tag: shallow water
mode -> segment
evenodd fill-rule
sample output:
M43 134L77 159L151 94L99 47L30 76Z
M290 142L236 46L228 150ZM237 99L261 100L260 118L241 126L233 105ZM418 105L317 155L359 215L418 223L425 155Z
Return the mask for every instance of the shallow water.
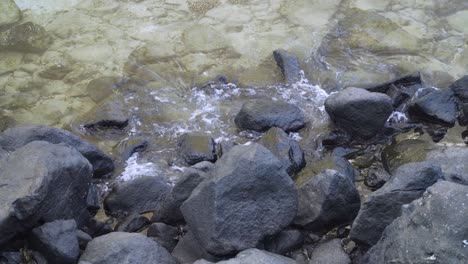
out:
M466 73L468 68L468 2L464 0L186 0L61 0L15 0L23 12L22 22L31 21L43 26L53 36L53 42L43 54L0 51L0 95L1 117L13 119L18 124L44 124L70 129L96 143L107 152L117 155L118 146L139 137L150 138L151 146L145 154L129 161L125 172L120 177L130 177L133 168L141 165L147 174L149 169L168 176L176 175L180 169L178 164L174 163L176 138L187 131L207 131L218 142L229 140L245 143L259 136L246 133L240 134L233 123L233 118L245 100L260 97L268 97L295 103L305 110L309 122L308 127L298 134L291 134L309 154L320 148L320 137L327 132L328 120L323 108L323 103L328 94L347 86L357 86L383 82L405 74L421 71L427 86L442 88ZM118 76L127 80L126 84L114 89L111 95L124 97L126 110L131 114L130 126L122 133L115 133L110 136L85 133L80 122L98 103L87 88L89 81L102 76ZM285 87L281 82L281 75L274 62L272 50L283 48L297 55L304 70L304 79L290 87ZM210 89L195 89L218 75L223 73L231 83ZM55 73L66 68L65 76L51 78L41 72Z

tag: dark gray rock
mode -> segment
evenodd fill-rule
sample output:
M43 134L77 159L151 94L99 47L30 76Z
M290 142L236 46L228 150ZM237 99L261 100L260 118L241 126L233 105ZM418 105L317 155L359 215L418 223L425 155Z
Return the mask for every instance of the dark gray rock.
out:
M23 258L22 254L19 252L0 252L0 264L21 264L25 263L25 260Z
M172 254L177 261L182 264L190 264L200 259L203 259L211 261L216 261L220 260L220 258L207 252L200 244L190 231L181 238L172 252Z
M177 244L179 236L179 229L176 227L171 226L163 223L154 223L149 226L149 227L147 231L147 236L152 238L159 243L170 252L174 249Z
M225 261L216 262L216 264L254 264L252 263L259 264L297 264L294 260L283 256L271 253L266 251L253 248L254 249L249 249L241 252L236 255L236 257ZM210 262L203 260L198 261L193 264L209 264L214 262Z
M280 101L276 101L264 99L258 99L254 100L251 100L245 103L235 118L235 122L240 131L251 130L259 132L264 132L273 127L277 127L286 132L296 131L305 126L305 116L302 110L295 105Z
M397 87L403 90L403 89L417 85L422 85L421 74L418 72L401 77L400 77L380 85L365 87L365 89L371 92L388 93L392 86Z
M299 230L291 229L289 230L284 230L273 236L269 238L264 241L265 250L274 253L282 255L300 248L304 241L304 236Z
M350 257L346 253L343 248L340 239L332 239L332 240L320 243L313 251L311 257L309 264L352 264Z
M253 247L265 237L276 233L290 224L296 215L297 207L297 191L295 185L282 167L282 163L268 150L259 144L253 144L246 146L236 146L216 163L211 175L195 188L189 199L184 202L181 208L184 217L194 235L203 247L209 252L216 255L223 255L232 254Z
M86 200L87 204L87 209L91 212L96 212L100 207L100 193L99 189L97 185L92 183L89 188Z
M367 175L364 182L366 186L370 188L372 190L376 190L380 188L387 182L390 180L391 176L386 170L381 167L376 166L372 166L368 171Z
M381 188L369 195L367 201L362 204L360 211L353 224L350 235L352 239L362 247L367 248L377 243L380 238L383 231L391 222L401 215L401 206L421 197L425 190L439 180L443 179L443 175L440 167L426 162L419 163L412 163L406 164L400 167L392 179Z
M149 141L145 139L141 138L132 138L127 140L120 142L118 146L116 147L118 152L121 153L122 160L125 161L129 159L133 154L145 151L149 145Z
M77 230L76 232L77 240L78 238L79 248L83 250L84 250L89 242L92 240L92 237L88 234L85 232L81 230Z
M449 89L451 89L454 93L461 103L468 103L468 75L465 75L465 76L459 79L452 84L450 85Z
M88 220L89 214L87 210L86 197L91 179L92 169L91 165L79 152L72 148L64 145L55 145L47 142L37 141L28 144L12 153L8 158L1 161L0 180L0 245L7 242L20 232L26 231L38 225L41 221L50 222L59 219L75 219L78 225L82 226Z
M13 151L33 141L46 141L54 144L63 143L78 150L93 166L93 176L98 178L108 176L114 171L114 165L112 159L94 145L69 132L64 130L46 126L28 126L26 127L21 127L6 129L0 136L0 146L8 151Z
M461 184L468 185L468 165L466 162L468 159L468 148L464 147L457 146L453 146L445 147L441 146L427 153L426 159L429 163L437 165L441 167L446 181L450 181Z
M176 264L175 260L161 245L149 238L143 235L135 233L118 232L114 232L109 234L98 237L89 242L84 252L80 258L80 262L84 262L104 264L132 264L136 263L143 264L152 264L157 263L172 264Z
M365 264L386 263L468 263L467 245L468 229L466 222L468 218L468 211L465 206L468 202L468 186L445 181L441 181L428 188L421 198L408 205L403 206L401 216L394 221L387 227L378 243L368 251L361 263Z
M355 180L355 176L356 172L353 166L349 162L349 161L344 158L336 156L327 156L320 160L316 161L308 161L306 167L297 174L295 178L296 185L300 186L318 174L328 169L335 170L349 178L354 184Z
M104 200L104 207L107 212L117 215L124 212L131 213L143 213L154 210L158 205L170 191L170 186L160 176L144 176L127 182L119 183L113 186L112 190Z
M4 0L0 2L0 28L13 24L17 22L21 19L22 15L21 11L20 10L16 4L14 0Z
M208 161L212 162L216 161L215 148L215 143L213 139L208 135L203 133L196 132L194 133L186 133L180 137L177 145L179 157L183 160L189 165L193 165L203 161Z
M33 229L31 234L30 243L32 248L38 251L51 263L76 263L80 252L79 247L79 243L77 235L77 226L75 220L55 220L57 221L50 222Z
M281 71L283 75L284 81L288 84L292 84L297 82L301 80L301 70L298 58L294 55L282 49L278 49L273 52L274 58L276 62L278 67Z
M325 108L336 126L343 129L353 135L359 137L367 139L373 137L382 130L388 118L393 111L391 98L384 94L370 92L364 89L359 88L349 87L335 94L330 95L325 102Z
M126 217L117 224L115 228L115 231L122 232L138 232L140 231L150 224L150 223L149 219L142 215L139 215L133 214Z
M113 231L111 224L102 222L93 218L88 221L88 223L83 227L83 231L90 235L92 237L96 237L104 235L109 233Z
M408 113L411 119L418 121L420 121L448 126L452 126L455 124L457 115L458 109L457 103L454 96L454 92L450 89L446 89L444 90L439 90L433 91L413 101L410 105L408 109Z
M119 95L115 95L108 98L97 105L87 113L84 115L82 123L84 127L88 130L92 131L96 131L110 129L124 129L128 125L129 121L129 114L125 105L124 98Z
M292 176L303 168L305 165L304 153L297 142L289 137L286 133L279 128L274 127L268 130L268 131L258 142L269 150L282 162L285 169L288 174Z
M14 26L5 31L0 32L0 50L7 50L23 52L41 53L48 49L52 42L52 38L50 34L48 34L42 26L35 24L31 22L26 22L26 23Z
M298 186L299 207L297 215L294 221L295 224L315 233L321 234L326 232L337 226L344 225L351 223L359 211L360 205L360 199L359 194L353 182L346 176L334 170L326 170L315 176Z

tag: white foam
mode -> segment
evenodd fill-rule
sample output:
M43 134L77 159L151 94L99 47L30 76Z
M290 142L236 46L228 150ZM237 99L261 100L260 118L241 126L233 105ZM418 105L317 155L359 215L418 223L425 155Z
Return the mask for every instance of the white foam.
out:
M160 172L155 164L150 162L144 163L138 163L138 153L134 153L126 162L126 166L124 170L117 178L118 181L129 181L137 178L143 176L155 176Z

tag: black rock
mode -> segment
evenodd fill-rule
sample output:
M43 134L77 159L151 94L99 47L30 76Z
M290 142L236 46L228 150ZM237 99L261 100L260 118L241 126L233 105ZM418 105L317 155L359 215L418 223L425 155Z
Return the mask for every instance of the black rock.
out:
M354 184L350 178L334 170L326 170L321 173L309 179L298 186L298 191L299 203L298 212L294 222L297 225L318 234L324 233L335 227L343 225L350 224L358 213L360 206L360 196Z
M31 234L30 243L32 248L38 251L51 263L76 263L80 252L79 247L79 243L77 235L77 226L75 220L55 220L57 221L50 222L33 229Z
M211 261L217 261L221 258L207 252L198 241L190 231L181 238L172 252L172 254L176 260L180 263L193 263L198 260L203 259Z
M179 229L176 227L171 226L163 223L154 223L149 226L149 227L147 231L147 236L152 238L154 239L170 252L174 249L177 244L179 236Z
M0 136L0 146L7 151L13 151L33 141L46 141L55 144L63 143L64 144L74 148L80 152L90 162L93 167L93 177L97 177L97 178L109 176L114 170L113 160L94 145L69 132L64 130L46 126L28 126L26 127L21 127L6 129Z
M396 79L386 83L380 85L369 87L365 87L365 89L371 92L388 93L392 86L402 90L406 88L414 86L421 85L422 81L421 78L421 74L419 72L397 78Z
M104 207L106 211L117 216L121 213L134 213L138 214L147 212L156 209L158 205L170 191L170 186L160 176L144 176L130 181L116 184L104 200Z
M96 220L92 218L88 222L83 228L83 231L90 235L92 237L96 237L104 235L109 233L113 231L113 230L112 226L108 223L106 223Z
M115 231L122 232L138 232L140 231L150 224L150 223L149 219L142 215L132 214L119 221L115 228Z
M351 264L351 260L344 250L341 243L340 239L332 239L332 240L321 243L313 250L309 264Z
M379 189L381 187L389 180L390 180L391 176L386 170L380 167L374 166L372 166L368 171L367 175L364 182L366 186L373 190Z
M420 121L452 127L455 124L457 115L458 109L457 103L454 96L454 92L450 89L446 89L444 90L439 90L433 91L413 101L410 105L408 109L408 113L411 119L418 121Z
M88 221L89 214L87 210L86 196L91 179L92 171L91 165L79 152L72 148L64 145L56 145L42 141L36 141L16 150L7 158L1 161L0 180L0 245L6 243L17 234L38 226L42 222L49 222L60 219L75 219L79 227L83 225Z
M149 238L143 235L135 233L118 232L114 232L109 234L98 237L89 242L84 252L81 256L79 261L87 263L113 264L118 263L127 263L152 264L157 263L172 264L176 264L175 259L161 245Z
M186 133L180 137L177 145L178 149L178 154L180 158L190 165L193 165L200 162L204 161L208 161L212 162L216 161L215 148L215 142L211 137L206 134L197 132L195 133Z
M117 148L118 150L121 154L122 160L125 161L129 159L133 154L145 151L149 145L149 141L145 139L139 138L133 138L120 143L119 144Z
M91 212L96 212L100 207L100 192L98 186L95 184L91 184L89 188L86 200L87 204L87 209Z
M412 163L406 164L397 169L395 176L381 188L368 196L367 201L363 203L359 212L352 226L351 233L351 238L365 249L377 243L380 238L383 231L393 220L400 216L402 205L409 203L416 199L420 198L425 190L439 180L444 178L440 167L424 162Z
M258 142L269 150L282 162L285 169L288 174L292 176L297 172L301 170L305 165L304 153L297 142L289 137L286 133L279 128L274 127L268 130L268 131Z
M229 255L253 247L261 240L267 236L273 235L290 224L296 215L297 207L297 190L291 179L284 170L282 164L269 150L258 144L254 144L246 146L236 146L219 160L208 178L195 188L190 197L183 204L181 208L184 217L199 243L209 252L216 255Z
M109 129L124 129L128 125L129 121L129 114L125 106L124 97L117 95L115 95L108 98L97 105L82 117L83 119L82 123L84 128L91 131L101 131Z
M235 118L235 122L240 131L251 130L259 132L264 132L273 127L277 127L286 132L296 131L305 126L305 116L302 110L295 105L280 101L276 101L264 99L259 99L255 100L251 100L245 103Z
M441 181L428 188L420 199L414 201L410 204L403 206L401 216L394 221L387 227L378 243L368 251L361 263L365 264L386 263L468 263L467 245L468 229L466 222L468 215L465 205L468 204L468 186L445 181Z
M385 94L377 93L372 93L364 89L349 87L335 94L330 95L325 102L325 108L336 126L343 129L352 135L361 138L367 139L372 137L381 132L388 118L393 111L391 98Z
M468 75L465 75L465 76L456 81L452 84L450 85L449 89L451 89L454 93L461 103L468 103Z
M304 236L299 230L291 229L289 230L284 230L273 236L269 238L264 241L265 249L270 252L282 255L300 248L304 241Z
M301 80L301 70L298 58L294 55L282 49L278 49L273 52L274 58L277 64L283 75L284 81L288 84L292 84L297 82Z

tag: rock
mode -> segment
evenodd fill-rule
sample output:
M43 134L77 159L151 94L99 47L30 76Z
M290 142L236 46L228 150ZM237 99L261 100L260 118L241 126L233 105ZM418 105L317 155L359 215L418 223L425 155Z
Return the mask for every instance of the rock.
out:
M364 184L372 190L374 190L378 189L384 185L384 184L390 180L391 176L385 169L373 165L368 171L367 175L365 178Z
M458 107L454 96L454 92L450 89L443 90L437 90L430 92L423 96L418 98L411 103L408 109L408 113L411 119L436 124L438 124L451 127L455 124L458 111Z
M59 219L75 219L79 227L86 222L89 215L86 209L86 196L91 179L92 168L89 162L75 149L62 145L56 145L41 141L37 141L28 144L10 154L8 158L1 161L0 182L0 245L4 244L20 232L28 231L38 225L41 221L50 222Z
M24 54L17 52L3 51L1 52L0 63L0 76L4 75L5 74L11 73L15 71L22 65L22 61L24 56Z
M220 260L220 258L208 253L202 246L190 231L181 238L172 252L172 254L177 261L182 264L189 263L193 263L200 259L205 259L211 261L216 261Z
M403 206L401 216L394 221L387 227L378 243L368 251L361 263L366 264L385 263L468 263L468 257L466 253L468 231L466 221L468 214L465 206L468 202L468 187L463 185L445 181L441 181L428 188L421 198L408 205ZM409 244L411 250L407 249Z
M126 217L121 221L119 222L115 228L115 231L122 232L138 232L140 231L150 224L150 223L149 219L142 215L137 215L133 214Z
M169 195L166 196L162 202L158 204L155 210L151 220L153 222L161 222L171 224L177 224L185 221L184 220L180 207L190 196L192 192L207 176L205 172L192 168L186 168L179 179L174 186Z
M355 170L348 160L344 158L336 156L327 156L320 160L316 161L309 161L306 166L303 170L299 172L295 178L296 185L300 186L301 185L308 181L313 177L322 172L328 169L335 170L349 178L354 184L355 180Z
M95 184L91 184L88 191L86 200L87 204L87 209L91 212L95 212L100 209L100 192L98 186Z
M16 4L14 0L4 0L0 2L0 28L13 24L21 20L22 15L20 10Z
M83 228L83 231L90 235L92 237L96 237L104 235L109 233L113 231L113 230L112 226L108 223L103 223L105 222L98 221L92 218L88 222Z
M427 162L438 165L442 168L442 171L446 180L461 184L468 185L468 164L465 163L468 158L468 149L465 147L452 146L450 147L440 147L429 152L426 158Z
M33 141L46 141L55 144L62 143L78 150L93 166L93 177L105 177L112 173L114 169L113 160L94 145L85 141L79 137L69 132L64 130L46 126L28 126L26 127L18 127L5 130L0 136L0 146L8 151L13 151Z
M392 112L393 111L391 98L385 94L377 93L372 93L364 89L359 88L349 87L335 94L330 95L325 102L325 109L335 124L346 131L355 136L367 139L373 137L383 129L386 121Z
M357 214L360 207L360 199L359 194L353 182L346 176L334 170L327 169L298 186L298 196L299 203L297 215L294 221L295 224L312 232L321 234L326 232L335 227L343 225L350 224Z
M452 84L450 85L449 89L451 89L454 93L461 103L468 103L468 75L465 75L465 76L459 79Z
M180 137L177 145L178 149L179 157L187 163L187 164L192 165L204 161L208 161L212 162L216 161L215 150L215 143L213 139L209 136L203 133L195 132L197 133L186 133Z
M84 262L106 264L112 264L119 263L124 264L137 263L144 264L146 263L151 264L155 263L176 264L175 260L161 245L149 238L143 235L135 233L115 232L98 237L89 242L84 252L80 258L80 262Z
M395 219L400 216L402 205L409 203L416 199L420 198L425 190L439 180L443 179L443 175L440 167L426 162L411 163L401 166L396 172L393 178L384 185L383 187L369 195L367 201L362 204L360 211L353 224L350 235L353 240L358 243L361 247L366 248L376 244L385 228Z
M42 26L35 24L31 22L26 22L26 23L14 26L7 30L0 33L0 50L5 50L36 53L41 53L48 49L52 42L52 38L45 30Z
M124 99L122 96L116 96L112 96L103 101L92 109L84 116L82 121L83 125L86 129L96 131L96 130L117 129L123 129L128 125L129 121L129 114L126 109Z
M32 248L38 251L51 263L76 263L79 255L80 254L79 245L77 234L77 226L75 220L58 220L47 223L32 230L30 241Z
M295 105L280 101L274 101L266 99L258 99L254 100L251 100L245 103L235 118L235 122L239 130L251 130L259 132L264 132L273 127L277 127L286 132L296 131L305 126L305 116L302 110Z
M339 239L332 239L332 240L320 243L313 251L311 257L309 264L350 264L352 263L349 257L344 250Z
M23 256L20 252L0 252L0 263L3 264L20 264L25 263L25 259L24 261Z
M216 154L218 159L222 157L223 155L229 151L235 146L238 145L234 142L230 141L223 141L216 144Z
M273 127L257 142L261 144L269 150L282 162L285 169L287 173L291 176L302 169L305 165L304 154L299 145L296 141L292 139L283 131L279 128Z
M391 89L395 87L399 89L400 90L405 90L412 87L413 86L421 86L422 82L421 75L419 72L415 73L400 77L380 85L365 87L365 89L371 92L376 92L388 94Z
M70 65L60 63L56 63L45 67L47 68L40 72L39 73L38 75L42 78L53 80L61 80L69 73L74 70L69 66Z
M170 187L160 176L143 176L128 182L119 183L114 186L112 190L104 200L104 207L106 211L112 214L118 215L123 212L139 214L154 210L158 205L170 191Z
M266 251L253 248L254 249L249 249L241 252L236 255L236 257L225 261L215 262L218 264L254 264L252 263L259 264L297 264L294 260L283 256L271 253ZM202 260L193 263L196 264L209 264L213 262L209 262Z
M202 161L204 162L201 162L191 166L191 168L198 170L202 172L208 173L210 171L214 168L214 164L210 162L206 161Z
M284 230L280 232L272 237L265 240L264 242L265 246L265 250L274 253L282 255L300 248L304 241L304 235L298 230L293 229L289 230Z
M129 159L132 155L138 152L142 152L146 150L149 145L149 141L145 139L141 138L131 138L120 143L117 147L117 151L121 153L122 160L125 161Z
M77 240L78 238L79 248L84 250L89 242L92 240L92 237L88 234L83 231L79 230L76 231Z
M292 84L297 82L301 80L301 69L298 58L294 55L282 49L278 49L273 52L274 58L276 62L278 67L281 71L283 75L286 84Z
M292 181L282 167L282 163L269 151L258 143L246 146L237 146L223 156L216 164L209 177L196 187L189 198L183 204L181 208L184 217L197 240L209 253L217 255L229 255L253 247L265 237L275 234L291 223L297 211L297 190Z
M123 81L122 79L117 77L106 76L104 77L100 77L89 82L89 83L86 90L87 90L88 95L90 96L93 101L97 103L110 96L121 86Z
M417 139L409 139L394 143L384 148L381 155L382 163L384 167L390 174L394 174L397 168L407 163L418 162L425 161L428 153L436 148L433 143L425 140Z
M179 235L179 229L176 227L171 226L163 223L155 223L150 225L147 231L147 236L153 238L158 242L165 248L170 252L174 249L177 244Z

